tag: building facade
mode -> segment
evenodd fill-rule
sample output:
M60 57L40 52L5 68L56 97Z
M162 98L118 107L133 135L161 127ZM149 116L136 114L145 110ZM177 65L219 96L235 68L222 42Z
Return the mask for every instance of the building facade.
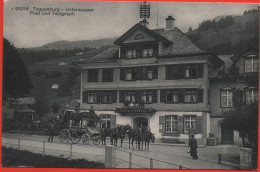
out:
M211 116L210 125L211 123L210 132L215 135L218 144L231 144L242 145L242 141L240 136L238 132L234 131L222 126L221 121L225 118L224 112L228 113L229 111L234 109L234 92L239 89L242 93L243 103L248 105L253 102L258 102L259 96L258 92L259 64L259 50L252 48L247 48L239 54L232 56L229 58L233 63L226 70L225 74L214 75L210 76L210 80L209 84L210 90L210 104Z
M141 123L146 126L149 126L158 141L167 142L187 142L189 138L189 133L193 132L199 143L205 144L210 130L209 82L209 76L216 69L223 65L223 61L217 57L201 50L195 45L176 27L174 27L174 19L170 15L166 20L166 29L151 30L147 28L147 24L138 23L131 28L114 42L114 46L91 58L84 64L80 64L81 70L81 101L80 108L83 112L93 106L96 112L104 122L100 127L112 127L118 124L122 125L129 124L136 129Z

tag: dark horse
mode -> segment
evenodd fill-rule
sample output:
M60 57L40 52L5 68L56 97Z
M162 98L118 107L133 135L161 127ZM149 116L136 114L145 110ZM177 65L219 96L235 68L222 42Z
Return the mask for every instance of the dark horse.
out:
M104 142L104 145L106 145L106 137L109 136L110 138L111 145L113 145L117 146L117 143L118 139L121 139L121 146L122 148L122 144L124 139L126 135L126 126L123 126L119 125L113 128L104 128L101 130L102 146Z
M130 150L130 146L131 144L132 145L133 150L134 148L133 144L135 140L136 142L136 148L138 143L138 149L139 151L141 147L140 143L141 145L143 134L143 132L141 128L137 129L134 129L130 127L132 126L128 125L126 127L126 134L127 134L129 138L129 148ZM130 144L130 141L132 143Z
M143 136L142 143L144 140L145 144L145 149L146 151L146 146L147 144L147 149L149 152L149 144L151 140L153 144L155 140L155 137L153 133L151 133L150 129L146 128L144 131ZM142 145L143 147L143 142Z

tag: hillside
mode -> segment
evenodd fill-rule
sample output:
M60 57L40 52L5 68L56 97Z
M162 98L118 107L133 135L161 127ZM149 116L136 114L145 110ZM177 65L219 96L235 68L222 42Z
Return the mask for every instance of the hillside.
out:
M72 41L66 41L66 40L49 43L37 48L33 48L36 49L73 49L77 48L84 49L86 47L93 48L97 48L105 46L113 45L113 42L118 38L103 38L105 39L90 40Z
M231 54L236 53L242 48L246 46L250 46L250 44L257 46L258 42L259 34L259 28L258 24L259 20L257 13L255 14L246 15L238 16L232 16L232 23L226 23L227 25L226 27L218 28L216 27L218 23L221 19L224 19L228 16L217 17L211 21L204 22L205 25L208 24L208 29L203 30L199 28L186 33L186 36L190 38L194 43L202 49L218 54ZM200 26L204 25L202 23Z

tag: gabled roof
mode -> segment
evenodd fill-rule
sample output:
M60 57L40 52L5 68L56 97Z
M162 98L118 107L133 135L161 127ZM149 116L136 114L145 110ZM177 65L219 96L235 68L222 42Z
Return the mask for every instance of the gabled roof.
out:
M107 49L95 56L90 58L86 61L86 63L99 62L104 62L116 60L118 59L119 47L117 46L113 46Z
M142 29L149 33L150 34L154 36L155 36L158 41L162 41L162 42L170 44L171 43L173 43L167 39L159 34L151 30L139 23L138 23L135 25L126 32L115 41L114 42L115 45L120 45L122 42L124 40L132 33L138 29Z
M257 48L251 47L249 47L243 50L243 51L238 54L235 55L230 58L232 61L237 61L245 54L250 51L252 51L256 53L257 54L259 54L259 49Z

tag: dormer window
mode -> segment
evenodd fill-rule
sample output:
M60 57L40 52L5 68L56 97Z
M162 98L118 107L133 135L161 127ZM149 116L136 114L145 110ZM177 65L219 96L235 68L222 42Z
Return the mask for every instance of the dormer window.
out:
M143 58L144 57L148 57L153 56L153 48L143 48L142 53Z
M246 57L245 62L245 73L247 73L258 72L259 70L259 60L256 55L250 55Z
M128 49L127 52L127 58L136 58L136 49Z

